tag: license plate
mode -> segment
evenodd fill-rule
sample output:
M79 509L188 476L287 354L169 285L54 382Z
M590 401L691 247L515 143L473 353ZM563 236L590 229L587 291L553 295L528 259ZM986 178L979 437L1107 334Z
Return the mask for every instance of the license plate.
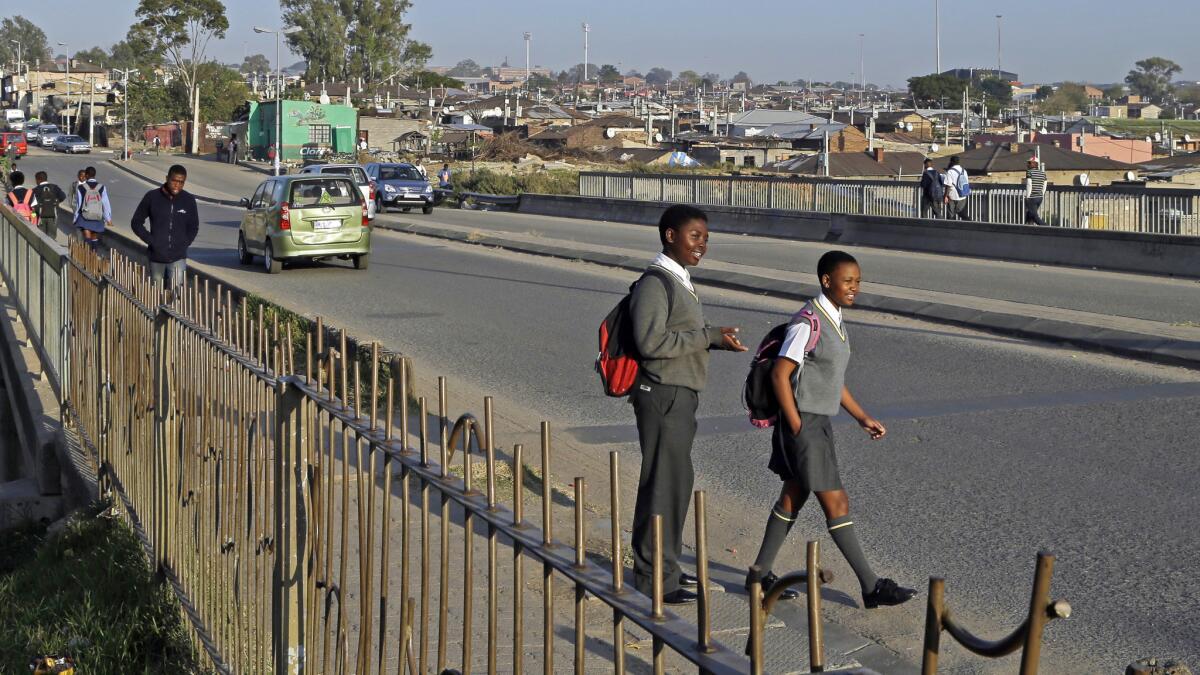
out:
M341 226L341 220L317 220L312 222L315 230L324 230L339 229Z

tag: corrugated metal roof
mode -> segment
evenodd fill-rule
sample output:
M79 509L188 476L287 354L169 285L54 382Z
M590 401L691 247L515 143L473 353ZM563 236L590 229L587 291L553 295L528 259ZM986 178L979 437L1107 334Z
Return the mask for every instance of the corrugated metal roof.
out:
M756 109L734 115L731 120L732 125L745 126L766 126L778 124L804 124L821 123L821 118L803 111L772 110L766 109ZM722 120L718 120L718 124L723 124Z
M1121 171L1136 170L1136 166L1102 157L1066 150L1050 144L1037 144L1024 143L1017 144L1015 152L1011 149L1010 144L1002 144L991 146L982 146L960 154L962 166L970 173L982 174L1004 172L1016 172L1026 170L1029 158L1039 152L1043 165L1047 170L1066 171L1077 171L1098 170Z

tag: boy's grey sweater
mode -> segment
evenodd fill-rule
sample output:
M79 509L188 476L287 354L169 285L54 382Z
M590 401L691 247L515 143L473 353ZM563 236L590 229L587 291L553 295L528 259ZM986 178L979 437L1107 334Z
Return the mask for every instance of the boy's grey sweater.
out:
M630 308L635 342L641 355L640 373L652 382L686 387L698 392L703 390L707 379L709 348L722 345L722 336L718 327L709 326L705 323L701 304L696 294L683 285L680 280L667 270L652 266L653 272L648 272L636 285L631 296ZM669 298L666 284L672 284Z

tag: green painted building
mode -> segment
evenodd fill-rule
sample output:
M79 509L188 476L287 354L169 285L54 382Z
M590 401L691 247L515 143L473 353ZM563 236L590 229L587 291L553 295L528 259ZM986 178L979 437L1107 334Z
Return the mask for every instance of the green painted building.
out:
M282 100L282 160L301 161L307 158L318 157L326 151L342 153L353 152L358 133L358 115L356 109L340 105L326 104L310 101ZM250 101L250 110L246 131L248 144L253 158L263 160L268 159L268 150L275 146L276 120L276 101Z

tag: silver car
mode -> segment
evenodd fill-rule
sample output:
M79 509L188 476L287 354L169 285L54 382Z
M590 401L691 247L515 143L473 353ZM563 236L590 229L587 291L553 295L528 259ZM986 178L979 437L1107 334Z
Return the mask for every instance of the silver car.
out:
M90 143L85 139L76 135L58 135L53 143L53 147L54 151L72 154L79 153L90 153L91 149Z
M39 141L39 130L42 125L38 124L27 124L25 131L27 142L31 143L35 143Z
M39 127L39 135L38 144L42 147L52 148L56 138L62 134L60 130L56 125L50 124L44 124Z
M376 202L375 187L362 166L355 164L315 164L302 167L299 174L325 175L333 174L350 176L356 184L368 208L368 218L373 221L376 216Z

